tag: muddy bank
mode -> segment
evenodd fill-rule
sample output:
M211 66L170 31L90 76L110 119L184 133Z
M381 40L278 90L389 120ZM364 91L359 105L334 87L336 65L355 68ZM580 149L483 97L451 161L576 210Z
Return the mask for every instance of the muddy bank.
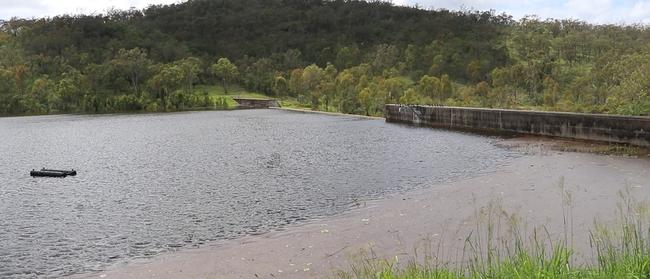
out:
M550 151L572 152L591 153L605 155L616 155L630 157L650 157L650 148L629 145L625 144L609 143L600 142L569 139L555 138L542 136L526 135L519 135L512 138L500 140L496 145L513 149L531 155L548 153Z
M636 199L650 199L650 160L646 158L635 158L576 153L567 153L539 149L543 152L516 159L514 163L497 171L474 178L443 185L432 185L429 189L416 191L378 201L361 201L358 208L344 215L266 234L215 243L208 247L169 254L148 261L115 267L109 271L85 276L91 278L321 278L333 275L333 271L348 268L351 259L363 249L371 248L378 257L406 259L414 256L414 252L439 241L444 243L442 260L453 261L462 253L464 239L476 226L476 210L498 200L503 208L522 217L528 225L546 225L551 235L559 237L564 233L563 216L566 205L562 198L562 188L572 194L571 211L574 245L579 256L586 258L591 257L587 236L595 218L607 222L615 220L619 191L628 189Z

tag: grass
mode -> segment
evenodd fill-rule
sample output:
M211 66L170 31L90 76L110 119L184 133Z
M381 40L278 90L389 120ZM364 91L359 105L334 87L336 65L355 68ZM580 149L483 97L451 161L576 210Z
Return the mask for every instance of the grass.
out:
M576 141L556 146L553 148L559 151L570 152L585 152L599 154L604 155L625 156L638 157L642 157L650 155L650 149L621 143L596 143L582 142Z
M279 100L282 107L305 109L310 109L309 105L303 104L299 102L294 98L288 97L284 97L278 98L255 92L251 92L241 87L236 85L232 85L229 89L228 95L226 94L222 86L210 85L199 85L195 87L195 91L201 93L206 91L210 97L215 98L222 98L226 103L228 107L237 107L237 102L232 98L270 99L273 98Z
M650 149L646 148L639 147L626 144L610 144L603 150L597 153L607 155L630 156L645 156L650 155Z
M621 201L618 208L619 218L618 224L612 229L596 222L590 231L588 239L595 259L584 264L576 264L585 261L577 257L572 250L573 234L571 212L571 194L563 190L565 203L564 216L564 235L554 240L543 226L528 230L522 225L520 218L508 214L493 203L480 211L476 227L466 238L462 257L456 264L447 264L435 253L428 252L422 259L401 263L398 258L378 260L372 251L361 252L361 257L351 262L349 271L338 271L335 277L343 279L470 279L496 278L563 278L567 279L580 278L650 278L650 211L648 206L633 199L629 191L620 194ZM508 228L503 231L502 225Z
M280 102L282 107L311 110L311 108L309 105L301 103L294 99L290 98L282 98Z
M619 143L613 143L595 142L586 140L570 139L555 138L531 135L527 135L506 139L498 144L502 146L515 148L525 153L534 154L546 149L564 152L593 153L603 155L623 156L634 157L645 157L650 156L650 148L635 146L629 144Z
M227 95L222 86L208 85L198 85L193 89L198 93L207 92L209 96L215 99L220 99L224 101L227 105L227 107L235 107L238 105L234 98L243 98L262 99L266 99L273 98L264 94L255 92L251 92L241 87L233 85L229 89Z
M197 85L193 90L200 92L205 92L207 91L210 96L217 97L231 97L254 98L258 98L265 99L272 98L264 94L255 92L251 92L239 86L233 85L229 86L229 92L226 94L222 86L212 85Z

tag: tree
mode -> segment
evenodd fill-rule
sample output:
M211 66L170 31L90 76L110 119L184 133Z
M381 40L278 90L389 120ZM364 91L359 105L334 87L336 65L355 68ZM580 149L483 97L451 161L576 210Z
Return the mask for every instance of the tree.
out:
M311 101L311 105L313 109L318 109L319 100L321 96L321 92L320 88L321 82L324 77L324 70L314 64L312 64L304 69L302 73L302 84L304 88L308 94Z
M614 66L617 71L613 78L618 81L612 88L613 94L607 98L607 106L613 112L621 114L646 115L650 115L650 79L648 79L648 73L650 73L650 46L645 51L629 55L623 56Z
M398 102L402 103L400 104L420 104L420 97L417 91L413 88L408 88Z
M445 64L445 59L442 54L437 54L433 59L432 63L427 71L429 75L433 76L437 76L441 73L443 68Z
M521 82L515 73L517 72L517 67L507 67L503 68L496 68L490 73L493 92L493 102L502 107L509 107L512 105L519 103L518 97L520 94L517 93L524 90L517 85Z
M408 87L408 82L404 78L398 77L383 79L379 81L379 90L383 93L380 93L384 96L384 100L380 100L382 104L399 102L400 98L404 92Z
M244 83L249 90L254 90L259 91L265 93L271 94L273 90L273 86L275 79L278 75L277 66L274 61L268 58L260 58L255 61L251 64L245 70L245 74L243 79Z
M366 87L361 90L358 95L358 100L361 105L364 109L365 115L370 115L370 111L373 105L374 99L371 89Z
M409 71L415 71L419 70L421 64L420 53L421 51L418 46L411 44L409 44L404 52L405 61L406 67Z
M355 76L355 68L351 68L342 71L337 75L336 82L337 94L336 98L336 102L338 106L338 111L345 113L351 113L355 111L360 106L358 102L358 91L356 90L357 84L357 79Z
M31 85L30 91L26 100L25 99L29 112L34 113L40 114L45 113L49 113L51 108L50 101L54 101L53 98L55 97L53 93L54 83L47 75L37 78Z
M421 78L418 86L418 90L420 94L429 98L433 100L436 100L440 102L444 99L440 91L441 87L440 79L426 75Z
M177 90L181 85L185 78L185 74L179 65L175 64L164 64L156 66L155 75L149 80L149 85L156 93L157 91L156 97L161 100L164 104L168 104L167 99L173 91Z
M18 95L18 90L15 83L15 80L11 71L0 68L0 114L8 114L12 112L12 108L9 106L11 105L13 96Z
M66 112L73 112L82 110L79 105L83 99L85 94L90 91L87 85L86 78L79 71L73 70L63 74L62 78L58 82L55 87L56 96L55 100L58 100L54 107L55 109ZM95 106L91 111L93 112L97 110Z
M599 88L594 79L591 75L575 78L566 88L564 95L565 99L570 105L572 110L579 111L587 111L592 112L601 111L599 99Z
M467 70L466 68L468 79L472 82L478 82L482 80L482 68L481 64L479 60L472 60L467 66Z
M474 92L475 96L480 100L481 106L490 106L488 97L490 93L490 88L488 83L484 81L478 83L475 87Z
M129 50L124 49L120 49L117 55L113 61L118 67L122 67L127 76L127 78L131 84L135 94L140 94L140 84L146 80L149 70L149 68L152 63L148 58L146 52L142 49L138 48L134 48Z
M547 76L544 80L544 87L543 96L545 105L549 107L555 107L560 97L559 95L560 93L560 86L558 82L557 82L552 78Z
M359 49L355 45L351 47L343 47L338 51L336 59L335 64L337 68L342 69L348 68L358 64L359 56Z
M325 104L325 110L329 110L329 108L336 95L336 79L338 72L335 66L331 63L327 63L327 65L323 72L323 78L320 85L321 97Z
M440 81L440 88L439 90L442 101L452 97L454 93L454 89L450 78L448 75L445 74L441 76Z
M25 89L27 85L26 83L29 75L29 69L27 65L23 64L13 66L8 70L12 72L14 79L14 84L16 85L19 94L23 94L25 93Z
M543 101L543 94L540 94L544 87L543 83L546 76L552 75L552 70L554 62L554 51L551 44L553 40L551 31L548 25L534 17L525 17L520 22L513 30L507 43L509 54L518 65L529 96L529 100L535 105L540 105Z
M300 50L294 49L288 49L282 56L282 68L285 69L292 69L303 66L302 54Z
M300 96L303 92L304 88L302 83L302 79L303 69L299 68L292 71L291 72L288 86L290 91L294 97Z
M399 52L396 46L386 44L382 44L377 46L374 57L372 63L373 68L377 73L381 73L385 70L395 66L398 60Z
M228 83L237 77L238 73L238 70L237 66L230 62L229 58L220 58L217 63L212 65L212 72L214 75L222 80L222 83L225 94L228 94Z
M288 83L286 79L282 76L279 76L275 78L273 89L274 92L276 97L284 96L287 93L288 89Z
M193 89L193 85L196 80L201 69L201 61L197 58L193 57L189 57L182 60L176 62L177 66L180 71L185 82L186 93L191 93Z

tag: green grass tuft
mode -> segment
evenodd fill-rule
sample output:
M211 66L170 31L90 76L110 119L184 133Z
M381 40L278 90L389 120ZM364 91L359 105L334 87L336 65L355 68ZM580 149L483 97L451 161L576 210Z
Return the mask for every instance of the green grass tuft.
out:
M646 204L635 201L628 191L620 194L621 201L618 210L620 214L618 226L611 229L596 222L590 233L589 238L595 259L591 264L575 264L585 259L578 259L570 247L573 238L571 226L572 221L570 216L564 216L565 224L565 233L563 239L553 239L544 227L527 230L521 226L520 219L503 211L500 207L493 204L477 212L477 226L466 239L461 264L442 264L436 255L426 255L423 259L400 264L397 258L390 260L380 259L371 251L362 251L358 259L352 260L349 271L337 271L334 277L344 279L465 279L555 278L568 279L650 278L650 208ZM566 206L565 215L571 212L571 194L563 190L563 198ZM504 223L508 229L504 230L498 228Z

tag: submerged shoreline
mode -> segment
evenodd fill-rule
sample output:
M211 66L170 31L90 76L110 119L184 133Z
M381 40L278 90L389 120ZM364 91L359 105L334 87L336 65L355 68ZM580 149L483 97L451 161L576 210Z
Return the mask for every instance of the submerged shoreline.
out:
M566 208L562 196L565 190L573 196L571 207L573 246L576 254L587 262L592 260L587 235L595 219L607 223L615 221L619 192L628 191L640 200L650 199L650 159L609 156L581 153L566 153L547 149L516 159L511 164L494 171L460 181L440 184L379 200L360 202L358 208L334 217L312 221L307 224L287 227L279 231L218 242L202 248L165 254L150 260L116 266L102 273L73 276L73 278L313 278L333 277L336 270L347 270L351 261L358 257L362 251L372 251L373 257L406 261L416 259L418 254L436 244L442 253L440 263L450 263L458 260L463 251L464 240L476 226L478 211L496 202L506 212L520 216L528 226L544 226L551 236L559 237L566 232L563 222Z

